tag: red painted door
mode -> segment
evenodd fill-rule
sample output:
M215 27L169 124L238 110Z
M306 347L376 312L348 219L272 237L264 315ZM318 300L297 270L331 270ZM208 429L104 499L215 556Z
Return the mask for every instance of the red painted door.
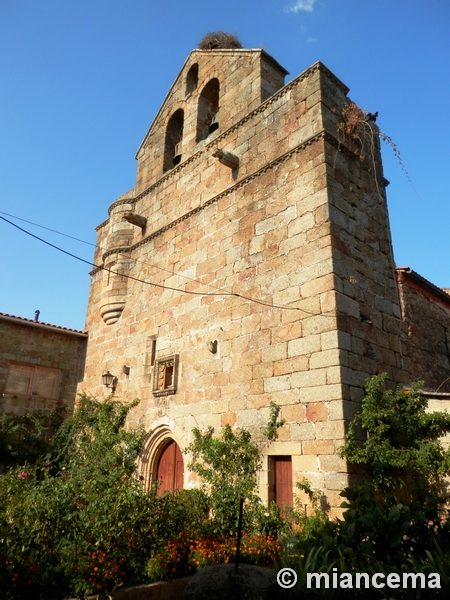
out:
M271 463L269 469L269 500L274 500L279 507L286 506L293 507L292 470L292 456L275 456L270 458Z
M182 453L176 442L172 440L165 447L162 452L158 462L157 473L157 479L162 481L162 482L158 490L158 495L162 495L166 492L172 492L183 489L183 479L184 469Z

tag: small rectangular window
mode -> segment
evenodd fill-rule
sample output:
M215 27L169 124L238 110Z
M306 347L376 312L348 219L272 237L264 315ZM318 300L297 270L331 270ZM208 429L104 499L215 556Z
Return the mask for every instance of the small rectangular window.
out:
M175 394L177 389L177 377L178 355L171 355L171 356L155 360L154 376L153 381L153 391L154 395L159 396L173 394Z
M21 396L36 396L51 399L57 399L58 395L61 375L61 371L57 369L35 365L31 365L12 363L10 365L5 388L5 393Z

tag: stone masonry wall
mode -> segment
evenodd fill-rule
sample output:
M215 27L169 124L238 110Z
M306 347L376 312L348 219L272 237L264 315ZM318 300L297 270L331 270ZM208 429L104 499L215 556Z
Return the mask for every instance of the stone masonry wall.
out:
M86 325L89 333L85 378L79 388L102 398L109 392L101 385L101 372L108 370L119 378L115 396L126 401L139 396L141 403L131 412L129 426L143 424L149 433L141 468L147 479L154 478L156 458L165 439L173 438L183 450L189 443L192 427L246 427L256 436L268 420L270 401L278 403L285 422L277 441L264 449L265 461L260 477L262 498L268 497L268 455L291 455L295 481L306 474L314 487L324 489L333 508L340 504L339 492L348 484L349 466L335 454L343 442L347 423L359 406L367 376L387 369L393 382L403 380L407 348L401 351L402 327L395 280L379 147L365 163L346 140L338 141L336 126L348 89L319 62L266 100L250 86L239 86L240 80L260 81L259 51L233 52L194 51L174 84L138 154L138 186L110 206L110 218L97 228L105 267L115 254L122 256L119 276L123 306L118 319L107 323L101 307L112 300L105 270L94 268ZM229 96L220 98L220 129L193 147L179 165L162 175L161 131L183 95L185 76L193 62L199 63L199 82L216 76ZM177 393L155 396L152 351L156 339L156 360L178 355ZM212 155L217 148L240 158L238 168L230 169ZM123 221L123 214L129 210L148 219L145 230ZM186 118L182 144L194 144L194 119ZM185 487L196 483L185 458ZM126 229L126 244L114 247L117 231ZM229 112L222 126L223 106ZM217 353L210 351L217 340Z
M0 392L1 396L0 409L1 414L18 414L48 412L59 406L73 407L75 402L77 383L82 380L86 346L86 335L79 332L77 334L30 321L24 322L13 317L6 318L0 315ZM61 376L58 397L53 399L45 398L35 395L18 396L4 392L9 368L11 363L16 363L49 367L61 370Z
M431 284L409 268L398 268L397 273L402 303L402 311L407 330L411 357L410 382L424 380L424 389L446 393L450 393L450 295Z

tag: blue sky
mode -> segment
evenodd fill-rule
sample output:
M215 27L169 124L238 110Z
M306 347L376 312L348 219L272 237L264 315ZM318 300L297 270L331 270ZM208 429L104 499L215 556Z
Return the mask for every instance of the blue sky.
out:
M390 148L383 144L385 177L389 180L388 197L395 259L398 266L409 266L440 287L450 287L450 165L448 143L450 136L450 3L446 0L377 0L228 0L224 3L201 0L70 0L0 0L0 216L90 262L94 248L6 216L4 212L95 244L95 227L106 218L108 205L135 184L136 164L134 155L164 98L189 53L208 30L224 30L238 34L245 48L263 47L291 73L286 82L320 59L350 88L349 97L369 112L379 111L378 125L397 145L415 190L411 186ZM72 328L83 329L89 288L89 266L60 253L0 220L0 311L33 319L36 308L41 311L41 320Z

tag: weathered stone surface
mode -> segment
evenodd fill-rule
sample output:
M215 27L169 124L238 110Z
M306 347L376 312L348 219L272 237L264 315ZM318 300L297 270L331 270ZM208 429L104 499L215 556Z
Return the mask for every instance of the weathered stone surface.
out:
M137 153L138 173L135 187L111 205L109 218L98 227L95 263L108 269L93 269L87 320L89 342L85 378L78 388L101 398L108 394L100 382L98 364L118 377L115 398L128 401L138 397L142 402L130 412L128 426L143 425L149 433L139 467L147 483L156 478L162 446L172 438L183 450L191 440L193 427L245 427L257 432L266 420L271 401L281 407L285 424L276 443L266 446L260 493L266 501L269 497L268 456L292 456L293 487L303 468L318 470L307 474L313 484L335 490L344 480L343 463L328 459L342 443L347 424L361 401L366 378L386 369L391 385L408 383L417 377L413 367L422 363L420 372L437 387L449 376L450 313L443 291L438 304L425 311L422 328L418 316L431 289L414 296L409 304L397 292L379 145L375 143L372 157L363 161L350 141L339 140L336 127L347 99L347 88L319 62L281 88L285 70L262 50L193 50L179 74ZM178 358L176 387L163 395L154 386L165 379L157 365L175 354ZM219 149L240 159L237 168L225 168L214 156ZM146 233L122 219L126 211L146 218ZM182 160L174 167L172 163L174 145L182 142ZM184 486L196 484L185 457ZM217 116L220 128L210 133L207 120ZM185 116L181 128L170 129L180 112ZM412 335L399 318L401 302ZM193 66L199 77L195 88L189 75ZM216 340L216 352L212 354L207 345ZM123 363L130 367L129 376L122 373ZM339 471L333 479L332 467Z
M0 414L6 413L22 415L28 413L49 413L57 407L65 406L71 408L75 405L77 383L82 380L87 341L86 333L0 313L0 391L1 397ZM44 369L41 373L46 374L45 369L53 369L52 373L58 377L58 383L51 396L44 396L40 387L33 387L33 381L25 379L31 374L24 375L25 380L21 385L21 394L8 385L9 372L16 367L32 370L36 368L35 377L39 376L39 368Z
M239 565L238 575L235 575L235 564L215 565L203 568L191 579L184 593L183 600L269 600L273 598L274 584L276 587L276 572L270 569L249 565Z

